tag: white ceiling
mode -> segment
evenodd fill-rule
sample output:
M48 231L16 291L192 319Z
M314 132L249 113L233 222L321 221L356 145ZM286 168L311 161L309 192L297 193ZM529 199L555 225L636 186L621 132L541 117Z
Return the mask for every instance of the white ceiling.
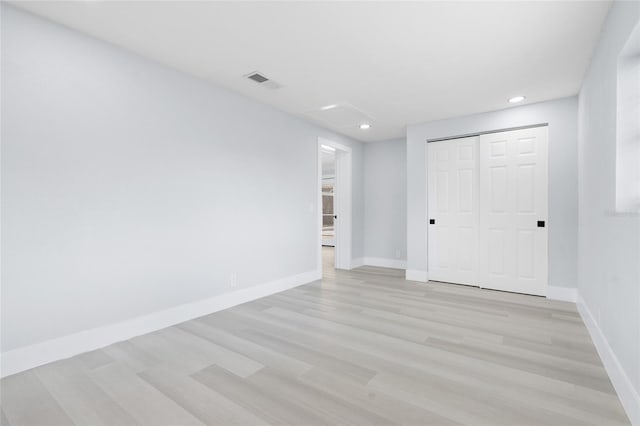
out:
M375 141L405 136L405 125L508 107L506 100L514 95L525 94L529 103L577 94L609 6L610 1L456 2L305 2L78 1L74 2L37 1L13 3L17 6L123 47L362 141ZM275 90L264 87L242 76L258 70L284 87ZM373 127L368 131L359 130L358 124L369 119ZM340 110L323 112L320 108L330 104L340 104Z

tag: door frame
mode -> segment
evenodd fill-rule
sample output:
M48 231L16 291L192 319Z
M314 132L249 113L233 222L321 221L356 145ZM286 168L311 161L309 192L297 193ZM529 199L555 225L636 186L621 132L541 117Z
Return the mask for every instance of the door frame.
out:
M318 136L317 145L317 173L316 230L317 240L316 244L317 250L317 269L322 272L322 237L321 233L322 227L322 145L334 148L336 155L335 164L334 211L337 216L335 223L335 256L334 260L336 269L352 269L352 152L352 148L331 140Z

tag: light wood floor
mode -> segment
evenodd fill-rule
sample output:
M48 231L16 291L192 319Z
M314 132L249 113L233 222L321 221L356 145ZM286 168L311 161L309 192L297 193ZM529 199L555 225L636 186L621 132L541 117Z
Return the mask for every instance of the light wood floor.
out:
M365 267L350 271L334 271L331 265L331 249L325 249L325 279L320 281L65 360L2 379L2 425L190 425L194 424L235 425L405 424L410 425L600 425L629 424L579 315L572 304L525 296L436 283L423 284L405 281L401 270Z

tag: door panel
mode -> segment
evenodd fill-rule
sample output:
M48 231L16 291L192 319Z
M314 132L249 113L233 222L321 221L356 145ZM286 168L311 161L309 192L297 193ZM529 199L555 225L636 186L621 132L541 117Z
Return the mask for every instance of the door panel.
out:
M535 279L535 240L534 233L529 230L518 230L517 233L517 277L525 279Z
M428 241L428 259L430 280L477 285L478 255L478 161L477 157L478 147L478 136L438 142L432 142L427 145L428 163L428 203L429 219L435 220L435 224L429 224Z
M547 224L547 195L548 189L547 176L547 126L482 135L479 139L479 177L480 185L479 208L480 214L479 225L479 283L481 287L546 296L547 282L547 227L537 227L537 221L542 220Z
M449 211L449 171L438 171L436 180L437 207L438 212L445 213Z
M458 177L457 181L458 185L458 206L460 213L469 213L473 212L473 197L474 193L473 184L476 183L474 177L474 169L462 169L458 171Z
M535 213L535 182L536 184L535 172L536 164L525 164L517 166L517 213Z
M474 259L475 253L474 246L477 242L477 230L471 227L459 227L457 240L459 241L458 250L459 269L463 271L473 271L475 266L474 263Z
M503 229L489 229L488 241L486 246L481 247L487 251L489 261L489 267L488 272L491 277L501 277L505 275L505 233Z
M501 213L506 211L508 200L508 191L507 186L508 172L506 166L494 166L490 168L490 177L489 188L491 200L490 207L490 211L494 213Z

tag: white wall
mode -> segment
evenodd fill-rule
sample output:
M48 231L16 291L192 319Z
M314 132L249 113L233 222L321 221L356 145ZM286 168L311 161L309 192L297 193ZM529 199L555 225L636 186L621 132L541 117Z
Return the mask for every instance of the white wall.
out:
M617 76L616 141L616 209L620 211L635 212L640 212L640 75L640 24L636 26L619 55Z
M321 136L353 147L353 257L363 257L363 168L361 144L334 134L278 111L117 48L2 4L2 352L245 288L315 270L317 256L317 137ZM237 286L230 287L231 275L237 274Z
M364 230L364 249L365 263L373 263L381 259L394 262L396 267L403 267L406 260L406 145L405 140L392 140L381 142L364 144Z
M595 320L635 390L637 421L640 425L640 344L640 216L636 213L615 213L616 166L616 70L618 55L634 27L640 22L640 2L615 2L603 27L602 35L583 83L579 98L579 215L578 242L579 264L579 293Z
M576 287L577 281L577 98L572 97L502 110L407 126L407 270L416 272L418 276L426 276L427 266L427 253L426 236L427 232L426 171L426 140L542 123L549 123L549 286Z

